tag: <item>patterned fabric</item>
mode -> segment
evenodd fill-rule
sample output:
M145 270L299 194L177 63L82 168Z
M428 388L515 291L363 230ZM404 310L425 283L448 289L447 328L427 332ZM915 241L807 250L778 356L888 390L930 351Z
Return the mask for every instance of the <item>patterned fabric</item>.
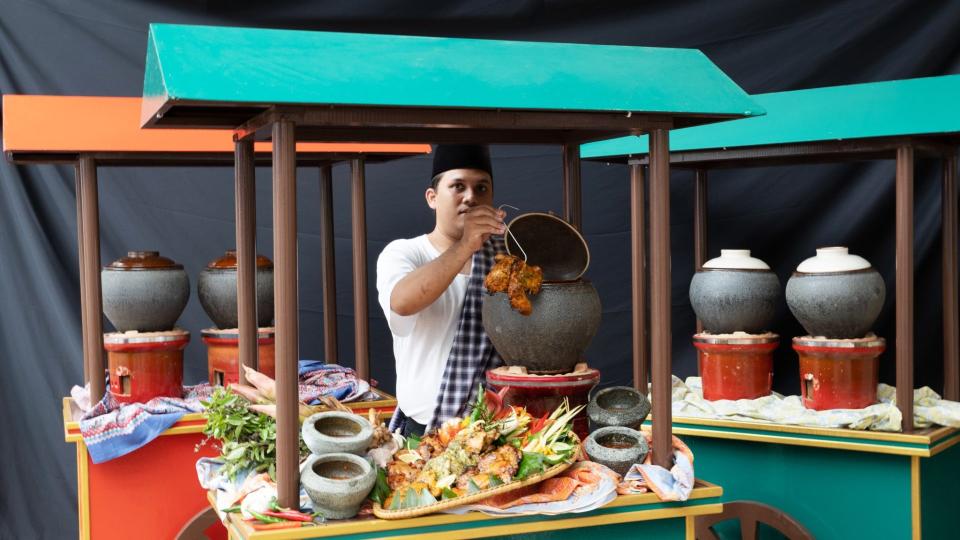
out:
M483 327L481 317L482 298L484 291L483 283L494 262L494 255L505 250L503 239L499 237L491 237L482 249L474 254L472 272L469 280L457 330L443 375L436 408L432 420L427 426L428 431L439 426L448 419L461 415L466 405L475 399L478 386L487 370L501 365L502 361L496 352Z
M199 400L208 399L212 391L211 387L206 383L195 386L184 387L183 398L161 397L155 398L145 403L120 404L108 391L101 401L85 414L79 422L81 433L93 463L98 464L127 454L147 444L173 425L185 414L204 411Z
M320 403L320 396L331 396L342 402L348 402L361 399L370 389L370 384L358 377L353 369L335 364L329 364L316 360L301 360L299 362L299 401L312 405Z

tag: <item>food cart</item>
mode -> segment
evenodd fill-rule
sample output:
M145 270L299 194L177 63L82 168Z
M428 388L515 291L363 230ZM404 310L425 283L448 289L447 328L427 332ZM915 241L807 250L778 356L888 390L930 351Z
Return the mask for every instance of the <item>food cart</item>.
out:
M960 502L951 481L960 466L960 430L943 427L915 430L913 425L914 321L913 198L914 160L920 158L940 159L943 164L942 197L942 249L943 361L944 398L955 401L960 397L957 266L957 160L960 113L953 102L960 91L960 75L955 75L762 94L753 97L768 111L766 116L675 132L670 161L674 166L695 170L694 250L697 269L707 260L707 175L709 169L869 160L894 160L896 165L896 403L902 413L902 434L674 417L674 432L684 435L696 453L698 471L725 486L724 500L747 499L771 505L793 517L818 538L887 537L948 537L952 528L952 511ZM643 166L650 165L651 148L646 138L628 137L584 145L581 154L584 159L629 164L634 186L642 192ZM636 385L645 384L645 342L635 343ZM634 304L635 320L644 320L646 305ZM933 309L939 299L926 299L923 309ZM653 319L664 315L653 306Z
M84 383L89 384L93 404L104 394L104 369L100 298L99 213L96 175L98 167L146 166L231 166L235 147L228 132L222 130L144 131L138 125L141 98L20 95L3 96L4 153L16 164L64 164L76 166L78 240L83 297ZM204 446L198 454L194 448L202 441L205 422L201 414L187 414L155 440L135 452L101 464L92 464L77 421L77 408L71 397L62 400L65 441L76 443L79 528L81 538L127 538L134 529L140 537L170 538L207 505L205 492L197 485L194 465L198 457L214 455L212 447ZM425 144L351 144L305 143L297 146L298 158L304 166L316 166L320 169L323 258L323 283L326 361L333 363L337 358L334 264L332 242L331 165L345 160L364 166L360 159L378 161L430 152ZM254 188L252 175L237 181L237 211L249 217L249 239L253 241ZM361 414L371 408L383 413L391 413L397 400L379 390L380 399L355 403L353 407ZM269 163L269 144L258 143L252 155L257 164ZM256 347L247 350L244 365L256 366ZM165 501L152 507L144 501Z
M297 423L295 382L298 335L295 164L294 146L297 141L337 141L531 143L563 145L564 166L564 217L577 227L580 222L579 181L579 145L584 142L628 134L651 133L655 150L652 154L653 198L659 202L651 223L655 243L669 244L668 134L671 129L715 121L758 115L764 112L698 51L688 50L208 27L154 24L149 32L142 119L145 128L233 128L239 146L238 175L243 176L252 139L273 141L273 163L278 440L277 483L280 505L288 506L296 501L298 489ZM285 538L347 533L362 537L429 533L437 537L486 536L613 523L604 513L614 511L637 523L627 527L604 525L597 533L634 537L640 534L692 535L692 514L716 512L719 489L700 482L687 503L670 503L655 514L644 514L656 500L626 497L621 505L572 518L536 516L504 520L472 515L458 518L440 516L388 522L345 523L283 532ZM671 464L669 316L653 321L653 357L654 453L660 466ZM366 257L363 247L354 250L357 367L364 374L367 334ZM356 169L352 182L353 242L365 245L364 175ZM669 313L669 253L653 265L653 302ZM268 537L272 533L254 533L233 522L232 534L242 538ZM240 261L244 264L245 243L239 238ZM241 297L241 313L251 305Z

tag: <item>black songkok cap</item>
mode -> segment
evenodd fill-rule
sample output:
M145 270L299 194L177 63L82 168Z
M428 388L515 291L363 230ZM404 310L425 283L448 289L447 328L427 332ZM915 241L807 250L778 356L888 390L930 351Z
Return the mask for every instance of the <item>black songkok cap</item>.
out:
M492 166L488 147L484 145L446 144L439 144L433 150L433 177L449 170L458 169L478 169L486 172L492 176Z

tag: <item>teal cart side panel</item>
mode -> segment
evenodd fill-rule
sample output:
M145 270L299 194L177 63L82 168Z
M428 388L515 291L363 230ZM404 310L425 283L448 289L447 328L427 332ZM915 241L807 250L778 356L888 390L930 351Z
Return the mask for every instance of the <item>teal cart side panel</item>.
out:
M654 540L685 539L685 518L675 518L597 526L586 528L561 530L519 535L502 536L497 538L516 540L526 540L530 539L545 540L590 540L594 539L613 540L634 540L641 539Z
M723 501L754 500L773 506L789 514L804 526L818 539L885 538L909 538L911 533L910 494L910 457L787 445L708 438L687 435L682 438L694 452L695 471L699 478L724 486Z
M736 122L700 126L677 130L671 133L670 152L859 139L894 136L947 134L960 132L960 108L956 104L960 91L960 75L942 76L829 87L754 95L754 99L765 109L767 115ZM631 136L586 144L581 147L581 157L597 159L647 154L648 138Z
M960 445L956 445L930 458L920 458L921 532L924 538L957 538L960 534Z
M763 110L699 50L389 35L159 24L151 24L148 37L150 55L144 89L144 97L165 96L164 101L178 100L208 102L488 108L543 110L685 113L739 117L763 114ZM161 76L150 74L158 68Z
M388 534L383 531L343 535L336 537L342 540L365 540L383 537L386 533L389 537L407 537L414 538L427 533L462 531L465 536L471 531L496 526L504 526L567 520L571 518L595 516L615 516L620 514L653 510L717 504L721 502L720 497L709 497L685 502L665 502L632 506L605 507L579 514L543 515L530 515L497 517L491 516L489 520L463 522L392 530ZM685 531L684 517L677 517L625 523L631 527L611 529L617 531L643 530L649 523L656 531L656 523L674 521L679 523L681 533ZM598 527L582 527L568 530L574 532L578 531L581 536L589 529L592 538L592 532ZM558 531L547 531L533 534L562 533L566 529ZM520 537L529 537L526 533ZM671 525L667 530L673 530ZM666 536L667 539L675 536Z

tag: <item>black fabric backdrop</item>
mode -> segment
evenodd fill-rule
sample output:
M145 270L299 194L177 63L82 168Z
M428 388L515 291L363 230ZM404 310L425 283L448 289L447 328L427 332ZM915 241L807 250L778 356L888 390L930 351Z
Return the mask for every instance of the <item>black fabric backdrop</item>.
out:
M960 3L947 1L791 1L583 2L542 0L293 2L203 1L1 0L0 5L0 92L9 93L140 95L148 22L167 22L700 48L749 93L756 93L960 72ZM73 170L63 166L14 166L2 160L0 167L0 396L0 538L69 538L77 534L74 446L63 442L60 401L81 378L81 350ZM723 247L747 247L771 265L784 284L791 270L819 246L842 244L873 262L888 282L887 302L875 329L893 348L893 162L722 171L712 174L710 186L710 256ZM232 172L228 169L152 169L113 168L100 171L102 263L133 249L156 249L184 264L194 284L203 265L233 245ZM583 164L583 227L594 256L588 277L595 282L603 304L603 323L588 353L589 362L603 371L603 385L630 383L629 219L627 170L623 165ZM940 216L939 163L920 162L916 183L916 383L941 387ZM376 255L389 240L428 232L433 222L422 196L430 171L429 158L416 158L368 167L369 284L374 284ZM561 157L556 147L493 147L497 200L530 211L560 211ZM672 185L673 311L674 372L682 377L696 373L696 362L690 339L695 324L686 293L692 273L692 174L676 171ZM320 358L323 349L319 266L318 171L299 170L301 357ZM335 222L341 359L349 365L353 356L348 173L343 166L335 168ZM374 296L370 296L371 351L374 377L389 391L394 379L390 337ZM186 381L195 383L205 377L205 351L197 332L210 325L194 294L178 324L195 333L187 352ZM263 168L257 178L259 251L272 254L270 172ZM775 387L782 392L797 393L796 357L786 344L777 353ZM786 339L803 331L782 304L774 329ZM882 380L893 383L893 355L882 357Z

